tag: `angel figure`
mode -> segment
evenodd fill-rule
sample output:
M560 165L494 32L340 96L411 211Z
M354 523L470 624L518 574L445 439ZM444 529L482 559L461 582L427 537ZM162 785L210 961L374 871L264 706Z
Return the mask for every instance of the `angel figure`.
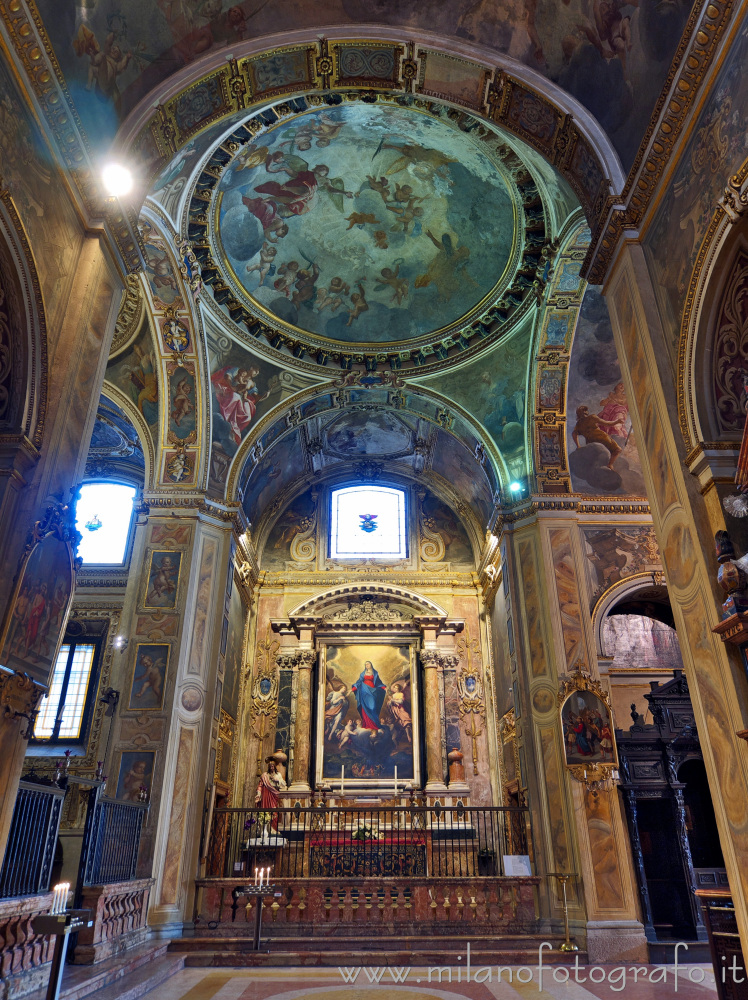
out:
M121 96L117 83L117 77L123 73L132 59L132 52L123 53L116 41L114 32L109 32L102 48L93 32L82 23L72 44L78 57L87 56L89 60L88 77L86 89L95 92L105 99L112 102L115 110L119 115L121 111Z

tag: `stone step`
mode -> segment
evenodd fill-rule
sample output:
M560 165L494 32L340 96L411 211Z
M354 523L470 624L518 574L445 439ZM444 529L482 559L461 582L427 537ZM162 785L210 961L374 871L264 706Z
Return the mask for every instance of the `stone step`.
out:
M304 933L289 926L285 934L274 933L268 937L263 934L262 950L292 951L292 944L300 949L331 950L339 953L347 947L359 951L386 951L390 950L407 951L419 948L436 948L457 952L464 950L470 941L471 950L536 951L541 943L549 941L548 935L528 935L454 934L373 934L372 929L364 929L358 934L351 934L349 928L337 929L332 927L325 933L320 933L320 928ZM169 951L182 952L215 951L246 952L252 949L252 938L245 936L207 936L203 937L185 937L173 940ZM551 936L551 942L558 944L556 936Z
M184 967L184 957L176 954L168 954L144 965L127 975L105 987L89 995L91 1000L138 1000L172 977Z
M151 944L144 944L122 955L111 958L94 966L66 965L60 993L60 1000L81 1000L92 995L104 997L103 991L113 986L120 990L123 981L143 970L146 980L157 964L162 971L170 969L169 975L179 970L183 964L182 956L175 954L167 954L169 941L158 941ZM46 1000L46 987L26 995L25 1000ZM134 996L142 996L148 989L144 989ZM110 997L119 997L121 993L113 992Z
M384 939L371 937L364 946L361 939L312 940L296 941L293 948L289 948L290 941L263 942L262 951L254 952L246 939L216 941L181 939L171 943L170 952L183 955L185 967L292 967L296 966L347 967L371 966L450 967L456 972L458 967L465 967L467 954L465 937L459 940L412 939L406 942L401 938ZM471 965L473 969L484 966L536 966L538 961L538 947L543 939L532 940L526 938L477 940L471 937ZM543 950L543 965L573 964L578 953L580 964L587 964L587 952L569 953Z

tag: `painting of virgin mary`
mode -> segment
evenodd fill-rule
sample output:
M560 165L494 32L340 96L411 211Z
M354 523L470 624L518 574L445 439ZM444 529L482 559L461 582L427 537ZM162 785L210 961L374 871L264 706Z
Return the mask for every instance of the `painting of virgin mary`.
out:
M379 730L381 726L380 713L385 699L387 688L380 678L378 673L371 662L367 660L357 682L352 687L363 728L373 730Z
M352 643L325 646L324 667L320 674L317 713L318 741L317 780L340 779L343 772L346 782L363 782L391 781L396 774L400 781L419 780L419 752L418 689L414 683L412 647L386 644Z

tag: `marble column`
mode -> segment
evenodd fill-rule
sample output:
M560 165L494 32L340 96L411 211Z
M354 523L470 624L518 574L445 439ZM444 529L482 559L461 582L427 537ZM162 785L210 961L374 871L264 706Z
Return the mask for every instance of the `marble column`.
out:
M312 734L312 673L317 660L317 654L314 649L296 651L295 658L298 668L298 684L294 746L294 755L292 781L288 789L291 794L311 794L311 787L309 779L310 753Z
M425 710L426 779L425 791L430 794L443 793L447 791L443 773L441 740L442 722L439 707L439 690L438 671L442 658L438 649L425 648L420 651L420 657L423 668L423 693Z

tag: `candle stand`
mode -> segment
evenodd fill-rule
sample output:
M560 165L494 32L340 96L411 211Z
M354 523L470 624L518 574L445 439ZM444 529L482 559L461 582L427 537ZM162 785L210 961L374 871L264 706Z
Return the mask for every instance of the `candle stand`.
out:
M80 930L83 926L92 927L91 910L78 910L72 909L54 914L43 914L33 918L32 926L35 934L42 935L54 935L56 939L47 991L45 1000L59 1000L60 993L70 933Z
M559 951L564 952L575 952L579 951L579 947L570 937L568 914L568 907L566 885L571 878L576 877L574 873L547 873L548 877L552 877L556 879L560 885L562 890L562 904L564 923L565 940L559 946Z
M241 886L236 886L232 891L232 922L235 921L238 905L238 901L241 896L256 898L255 921L253 944L253 951L259 951L261 946L263 897L269 895L276 897L281 897L281 890L279 886L266 884L262 886L258 884L252 884Z

